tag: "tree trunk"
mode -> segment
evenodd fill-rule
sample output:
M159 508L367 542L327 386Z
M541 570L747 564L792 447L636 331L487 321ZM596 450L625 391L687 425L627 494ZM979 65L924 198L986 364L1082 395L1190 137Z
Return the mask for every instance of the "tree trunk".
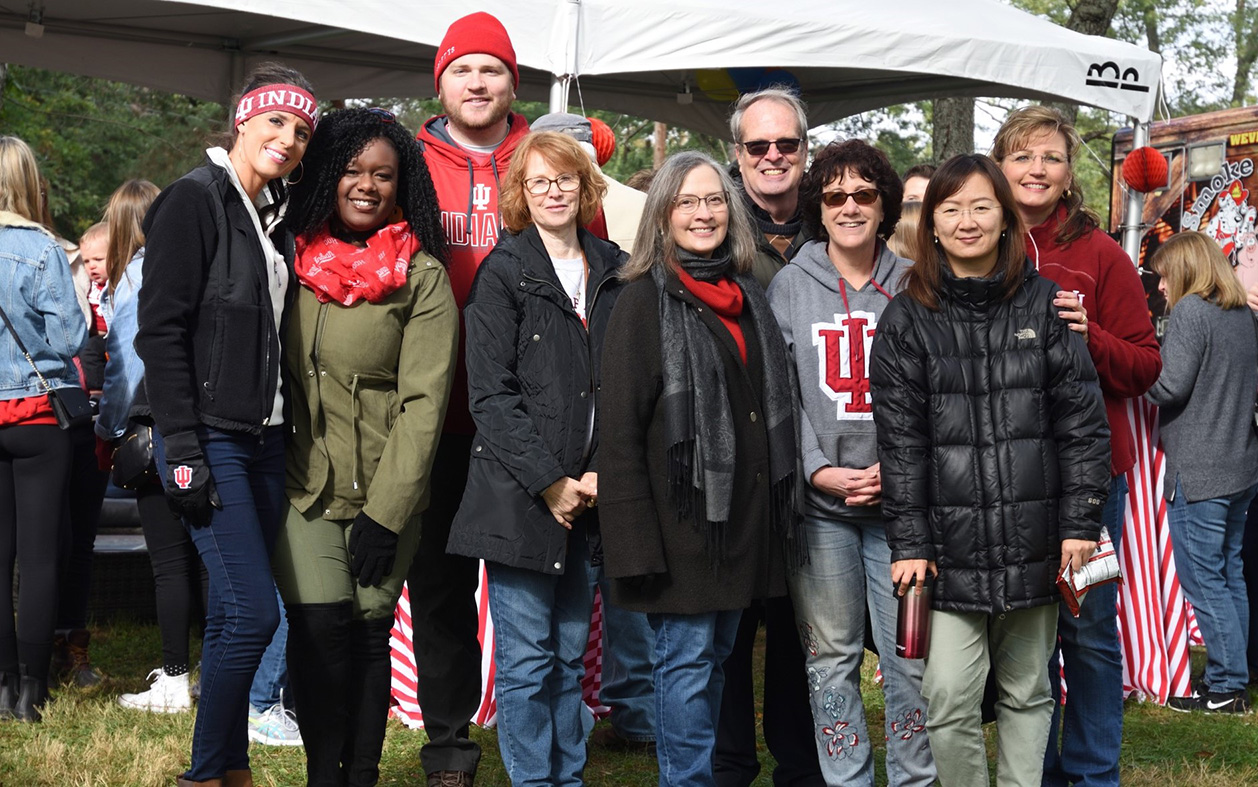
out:
M940 162L944 161L956 155L973 152L974 144L975 103L972 97L952 97L933 100L933 123L932 146L935 159Z
M0 112L3 112L4 102L4 93L7 82L8 64L0 62Z
M1236 44L1235 53L1237 64L1230 106L1239 107L1245 105L1250 86L1250 74L1258 58L1258 18L1252 8L1247 8L1246 0L1237 0L1235 12L1232 21Z
M653 149L653 168L657 171L663 164L666 157L667 135L668 125L659 121L654 124Z

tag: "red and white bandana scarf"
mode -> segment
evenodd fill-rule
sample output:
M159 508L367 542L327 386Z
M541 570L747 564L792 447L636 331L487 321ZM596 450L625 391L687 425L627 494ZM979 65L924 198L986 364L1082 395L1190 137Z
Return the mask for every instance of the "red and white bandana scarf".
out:
M383 227L367 240L367 248L361 248L333 237L326 227L310 242L299 236L296 246L295 272L300 282L314 293L321 303L336 302L346 307L361 299L376 304L405 284L411 260L420 247L420 243L404 221Z

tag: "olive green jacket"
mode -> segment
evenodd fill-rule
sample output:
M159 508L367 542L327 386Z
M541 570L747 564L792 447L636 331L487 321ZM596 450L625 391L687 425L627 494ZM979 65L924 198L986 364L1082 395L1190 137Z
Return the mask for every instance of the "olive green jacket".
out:
M458 314L446 270L431 256L421 251L413 259L406 284L377 304L361 300L348 308L334 303L321 304L309 288L299 287L285 339L285 366L291 402L291 429L287 452L287 493L292 504L303 513L320 504L324 520L351 520L361 511L395 533L428 505L431 468L448 401L457 350Z

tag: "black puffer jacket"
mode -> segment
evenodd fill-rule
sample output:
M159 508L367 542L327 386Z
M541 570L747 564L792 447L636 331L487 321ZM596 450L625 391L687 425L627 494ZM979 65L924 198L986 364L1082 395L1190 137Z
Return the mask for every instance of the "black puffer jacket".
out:
M480 266L464 309L470 408L476 428L466 489L447 544L448 552L552 574L564 572L569 531L557 524L540 494L563 476L578 478L586 471L597 471L596 399L598 392L603 337L621 284L616 272L626 256L618 247L579 229L579 236L589 269L586 330L564 291L536 228L531 225L518 235L505 235ZM595 512L580 516L571 534L584 538Z
M872 348L871 377L887 529L893 560L935 559L939 570L934 603L939 610L998 614L1057 602L1056 580L1063 538L1096 540L1109 483L1109 432L1097 375L1083 341L1066 327L1051 302L1058 287L1028 267L1021 288L1012 299L1000 300L1000 282L990 279L956 279L945 269L940 311L931 311L903 294L895 298L884 313Z

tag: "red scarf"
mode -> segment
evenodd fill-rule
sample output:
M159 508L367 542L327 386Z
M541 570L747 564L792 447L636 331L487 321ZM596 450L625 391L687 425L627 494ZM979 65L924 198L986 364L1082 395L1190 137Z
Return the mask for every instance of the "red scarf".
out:
M299 237L296 243L295 272L300 282L314 293L321 303L334 302L346 307L363 298L372 303L378 303L406 283L411 259L420 248L420 243L404 221L384 226L368 239L366 248L361 248L333 237L325 227L311 242Z
M744 295L738 285L731 279L724 277L712 282L706 282L695 279L679 267L677 271L680 281L693 295L710 308L720 319L732 336L739 350L743 363L748 362L745 341L738 319L742 312Z

